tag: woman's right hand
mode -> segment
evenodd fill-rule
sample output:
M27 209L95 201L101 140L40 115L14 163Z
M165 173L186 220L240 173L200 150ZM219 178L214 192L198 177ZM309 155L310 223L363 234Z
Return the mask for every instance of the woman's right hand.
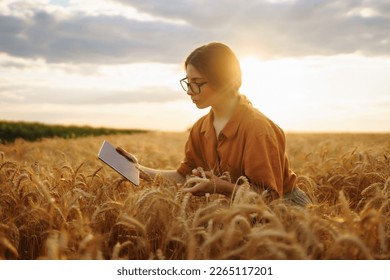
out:
M133 162L140 172L140 178L145 180L148 181L152 180L151 176L148 174L147 169L138 163L138 159L132 154L128 152L124 149L122 147L118 147L117 146L116 151L125 157L131 162Z
M136 164L138 164L138 159L132 154L128 152L121 147L117 147L116 150L119 153L124 156L130 161Z

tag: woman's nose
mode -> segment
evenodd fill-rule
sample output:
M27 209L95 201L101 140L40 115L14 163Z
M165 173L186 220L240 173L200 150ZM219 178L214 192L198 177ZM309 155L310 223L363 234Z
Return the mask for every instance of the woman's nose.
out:
M187 94L191 96L195 94L192 90L192 89L190 86L187 91Z

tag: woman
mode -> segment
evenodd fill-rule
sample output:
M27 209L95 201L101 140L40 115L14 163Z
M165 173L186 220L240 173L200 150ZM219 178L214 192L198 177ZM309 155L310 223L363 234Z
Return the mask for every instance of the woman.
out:
M245 176L254 190L260 192L267 191L273 199L278 197L284 198L297 205L308 205L310 201L306 194L295 186L296 175L289 168L289 164L285 151L285 136L283 131L268 118L252 106L248 99L239 93L241 85L241 70L239 62L236 56L229 47L221 43L210 43L194 50L187 58L185 62L186 77L179 82L197 107L201 109L211 107L210 112L201 118L193 125L185 147L185 157L176 170L158 170L139 165L142 179L149 179L158 174L175 183L185 183L187 175L200 176L199 167L203 169L208 179L185 190L195 195L202 195L215 192L230 196L237 187L235 183L241 176ZM135 157L118 147L120 152L135 162ZM225 180L220 176L227 171L232 181Z

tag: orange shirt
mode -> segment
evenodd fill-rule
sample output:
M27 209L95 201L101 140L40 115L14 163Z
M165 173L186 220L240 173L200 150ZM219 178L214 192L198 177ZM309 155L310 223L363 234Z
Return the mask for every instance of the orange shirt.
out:
M194 168L201 167L205 170L213 171L215 175L220 176L224 172L228 171L234 183L241 176L246 176L252 185L261 189L268 188L275 190L280 197L284 194L292 190L297 176L289 169L289 163L285 151L285 146L286 142L284 132L274 123L258 110L254 108L245 96L241 95L238 105L229 121L217 137L215 131L213 124L213 114L212 110L206 115L199 119L193 126L185 147L185 157L179 166L177 170L180 174L185 175L191 174Z

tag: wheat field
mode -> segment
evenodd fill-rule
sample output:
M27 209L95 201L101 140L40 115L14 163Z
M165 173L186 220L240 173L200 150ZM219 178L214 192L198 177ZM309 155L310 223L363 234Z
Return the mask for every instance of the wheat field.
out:
M305 209L289 205L277 200L266 204L261 194L253 193L244 179L236 183L241 186L233 199L214 194L202 197L196 197L181 192L182 186L173 185L159 177L152 182L142 181L140 187L135 187L97 159L97 153L104 139L135 154L143 165L163 169L175 169L182 158L187 133L152 132L127 136L91 137L67 140L61 139L45 139L34 143L18 140L12 144L0 145L0 259L76 259L171 259L175 260L196 259L390 259L390 134L287 134L287 152L293 169L298 175L297 185L307 192L315 203Z

